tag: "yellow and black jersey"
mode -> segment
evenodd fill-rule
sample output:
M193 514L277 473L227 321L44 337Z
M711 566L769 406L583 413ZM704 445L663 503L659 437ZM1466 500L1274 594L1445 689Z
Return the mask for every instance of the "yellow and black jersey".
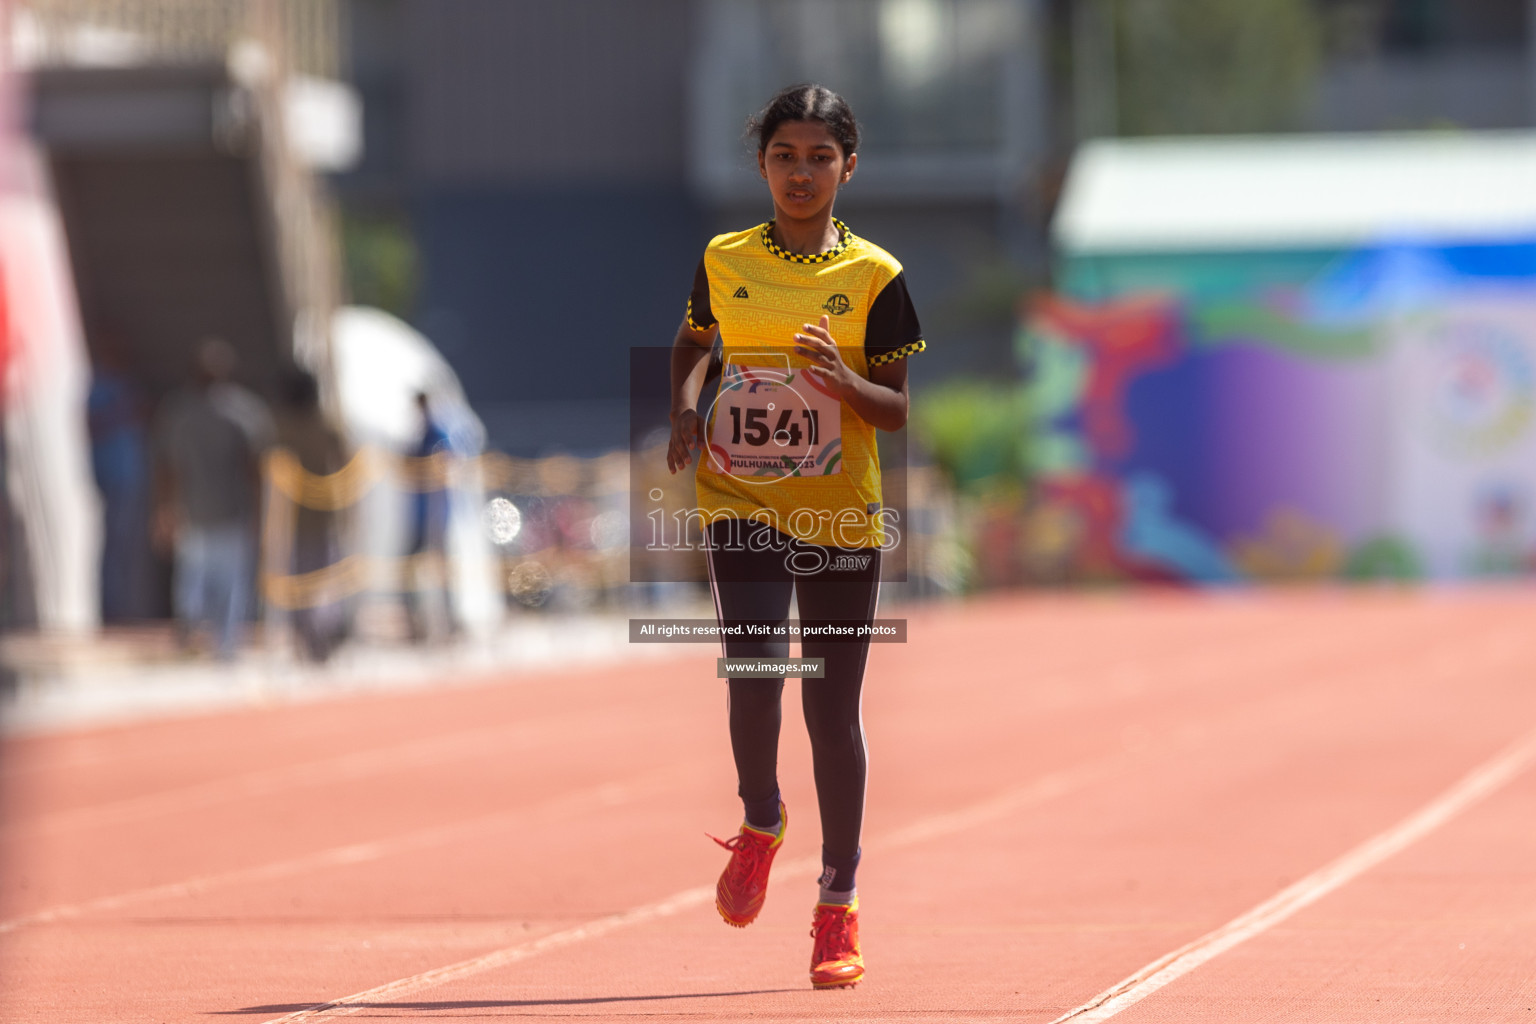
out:
M833 221L841 234L837 247L812 255L790 253L772 241L772 222L712 239L699 265L687 311L688 324L699 331L719 324L724 370L706 420L707 451L701 456L697 476L698 506L706 517L762 519L805 542L842 547L870 547L881 543L881 479L874 429L844 402L823 392L804 371L810 361L794 353L794 335L825 314L844 363L867 379L870 367L907 357L926 348L900 263L882 248L852 234L841 221Z

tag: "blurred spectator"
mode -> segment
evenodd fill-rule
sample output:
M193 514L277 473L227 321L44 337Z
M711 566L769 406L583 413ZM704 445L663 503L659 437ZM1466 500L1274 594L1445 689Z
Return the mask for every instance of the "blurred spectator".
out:
M157 481L156 540L174 552L174 607L184 644L192 645L203 627L212 630L216 653L224 661L236 655L253 588L254 532L259 519L260 458L274 437L270 414L261 399L231 380L236 361L234 350L222 339L207 339L197 348L194 385L169 397L156 425Z
M150 479L148 425L143 398L127 369L119 336L107 330L97 338L88 407L92 467L103 505L103 538L101 558L101 609L103 622L120 622L150 617L153 600L149 540Z
M307 473L318 476L332 475L344 467L350 454L342 437L322 411L318 385L313 375L297 370L284 382L283 405L277 419L277 443L295 456ZM315 572L336 564L340 557L341 512L299 506L295 512L291 571L297 574ZM292 620L302 653L313 662L326 662L347 631L346 608L340 600L325 600L321 590L321 604L294 609Z
M444 480L435 474L448 472L417 463L416 491L412 496L409 597L410 632L413 640L422 641L440 631L434 627L435 620L443 623L442 630L451 633L454 627L448 594L446 558L446 539L449 514L449 495ZM418 459L428 459L439 454L452 455L452 446L448 432L433 415L430 397L426 392L417 392L416 404L420 417L421 436L409 454Z

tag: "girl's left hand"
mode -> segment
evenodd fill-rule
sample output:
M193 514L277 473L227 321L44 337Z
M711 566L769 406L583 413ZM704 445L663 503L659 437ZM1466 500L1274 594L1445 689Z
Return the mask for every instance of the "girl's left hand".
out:
M858 376L842 360L836 343L829 331L830 317L823 315L818 325L805 324L805 333L796 333L794 352L810 360L814 364L806 370L829 393L841 398L853 392L857 385Z

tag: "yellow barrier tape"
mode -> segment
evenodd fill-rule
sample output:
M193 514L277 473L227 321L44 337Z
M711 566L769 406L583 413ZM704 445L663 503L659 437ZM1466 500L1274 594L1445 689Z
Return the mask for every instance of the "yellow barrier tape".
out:
M301 574L262 573L262 590L264 599L275 607L288 611L318 606L352 597L367 589L370 581L381 576L398 580L410 576L413 590L425 574L441 575L446 570L441 553L428 551L396 558L349 555L328 566Z
M557 495L579 491L585 483L623 478L628 456L622 452L587 464L566 455L526 460L491 451L469 459L442 452L426 457L401 456L371 447L360 448L341 469L328 475L308 472L292 451L273 448L264 459L269 487L263 546L266 565L286 566L292 554L292 508L283 508L280 498L295 506L316 511L339 512L355 505L377 484L387 478L400 489L423 494L473 482L486 491L536 495ZM286 611L309 608L356 596L378 579L411 580L414 589L426 573L444 574L447 570L442 552L428 551L397 557L347 555L331 565L303 573L262 572L262 593L269 606ZM514 589L529 582L520 578L503 582Z
M306 470L291 451L279 448L271 451L266 458L267 475L276 489L293 503L313 510L334 511L355 505L369 489L389 475L389 466L394 465L397 483L409 490L427 492L445 489L451 485L456 466L472 464L479 460L458 459L446 452L424 457L395 456L370 448L360 449L342 469L329 475L313 474Z

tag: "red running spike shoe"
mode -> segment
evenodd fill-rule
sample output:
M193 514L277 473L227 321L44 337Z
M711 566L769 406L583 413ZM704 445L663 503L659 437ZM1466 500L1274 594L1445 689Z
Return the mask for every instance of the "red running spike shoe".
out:
M858 900L856 896L851 906L821 903L816 905L811 934L815 940L810 975L813 986L821 988L852 987L861 981L865 973L858 932Z
M738 835L727 841L710 836L717 844L730 851L732 855L717 884L716 907L723 920L734 927L745 927L757 917L763 905L772 861L782 843L787 826L787 810L780 802L780 828L777 836L743 824Z

